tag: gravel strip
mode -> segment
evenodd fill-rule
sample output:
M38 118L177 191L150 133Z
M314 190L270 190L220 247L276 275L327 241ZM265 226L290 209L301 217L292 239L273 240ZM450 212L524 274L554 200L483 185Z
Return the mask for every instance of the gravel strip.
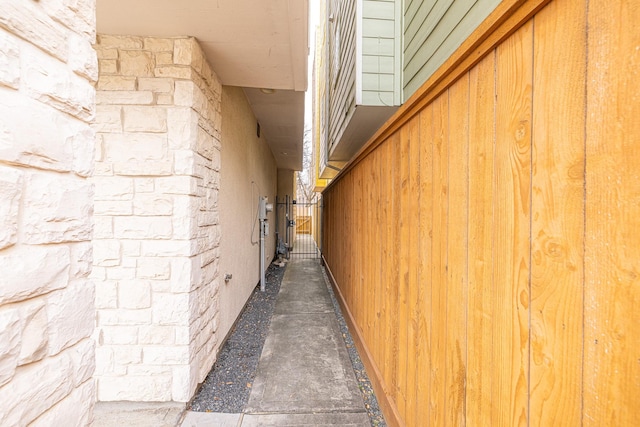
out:
M215 363L213 368L206 378L199 392L191 402L189 410L199 412L242 413L248 401L252 385L257 371L258 363L267 334L281 283L286 267L281 267L271 264L265 272L266 290L261 293L259 285L255 288L239 318L222 348Z
M346 322L332 288L324 267L322 269L325 282L329 292L340 328L343 337L346 345L359 386L372 427L386 427L387 425L379 406L378 402L363 364L347 326Z

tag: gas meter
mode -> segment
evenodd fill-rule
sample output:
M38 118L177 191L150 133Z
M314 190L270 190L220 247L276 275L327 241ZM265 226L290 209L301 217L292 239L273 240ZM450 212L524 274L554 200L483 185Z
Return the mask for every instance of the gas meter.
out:
M262 220L267 220L267 213L272 212L273 210L273 204L267 202L268 198L266 196L262 196L259 200L259 219Z

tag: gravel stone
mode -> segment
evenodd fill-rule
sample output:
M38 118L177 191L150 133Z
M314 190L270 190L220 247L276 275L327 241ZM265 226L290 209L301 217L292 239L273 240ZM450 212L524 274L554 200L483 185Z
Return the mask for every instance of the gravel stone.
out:
M189 410L199 412L242 413L247 403L252 385L256 374L259 360L269 327L281 283L286 267L279 267L272 263L265 272L266 290L261 293L259 283L251 295L244 309L224 344L212 369L206 378L201 388L190 404Z

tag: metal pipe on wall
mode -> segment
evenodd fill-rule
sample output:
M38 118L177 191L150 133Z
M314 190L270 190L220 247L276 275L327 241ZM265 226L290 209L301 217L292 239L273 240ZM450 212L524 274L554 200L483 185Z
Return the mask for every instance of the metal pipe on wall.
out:
M265 260L265 250L264 246L265 242L265 238L268 234L268 224L267 213L273 211L273 204L267 202L267 196L259 196L259 206L258 210L260 226L259 253L260 259L259 263L260 275L260 287L262 292L266 291L265 270L264 262Z

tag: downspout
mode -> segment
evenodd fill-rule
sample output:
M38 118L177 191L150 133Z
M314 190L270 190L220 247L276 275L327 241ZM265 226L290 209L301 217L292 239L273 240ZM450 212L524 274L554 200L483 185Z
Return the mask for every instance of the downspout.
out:
M262 292L265 292L266 288L265 276L264 267L264 231L263 233L264 225L264 220L260 218L260 251L259 249L260 257L259 265L260 273L260 288Z

